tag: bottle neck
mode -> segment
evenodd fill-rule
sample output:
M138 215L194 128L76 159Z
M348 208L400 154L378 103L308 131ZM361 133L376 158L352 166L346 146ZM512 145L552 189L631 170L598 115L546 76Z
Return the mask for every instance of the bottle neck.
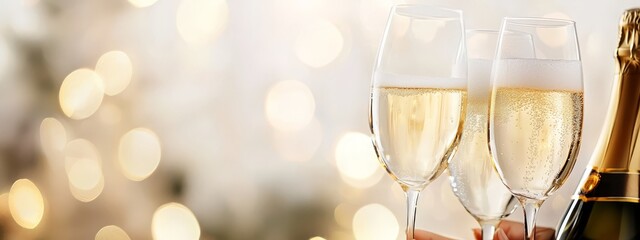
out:
M613 85L612 99L608 118L605 122L605 132L601 135L604 137L599 145L599 152L594 153L594 168L600 172L640 172L640 141L638 143L640 130L640 62L626 57L622 57L618 56L619 74Z
M627 172L640 173L640 132L640 31L640 27L637 23L639 11L628 11L623 16L620 28L619 45L616 54L616 58L618 69L618 75L614 81L609 109L599 144L593 156L593 168L599 172Z
M640 9L634 9L626 12L623 16L620 28L619 46L616 53L616 57L618 69L618 75L614 81L609 109L601 137L592 157L593 170L587 172L583 180L582 186L578 191L578 198L584 201L597 201L640 202L640 84L640 26Z

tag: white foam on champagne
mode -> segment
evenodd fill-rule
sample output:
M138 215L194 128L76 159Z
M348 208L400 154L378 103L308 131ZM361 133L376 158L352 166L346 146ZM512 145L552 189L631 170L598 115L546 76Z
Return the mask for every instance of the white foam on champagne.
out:
M498 87L511 87L532 88L554 90L583 91L582 74L581 61L558 60L525 59L506 59L502 60L496 60L496 68L493 76L495 81L493 83Z
M492 65L493 61L486 59L469 59L468 64L469 69L468 70L468 86L467 95L469 100L482 101L488 101L491 91L492 91L490 78Z
M452 89L467 89L467 78L443 78L429 77L413 75L403 75L377 71L374 74L373 87L392 87L415 88L429 88Z

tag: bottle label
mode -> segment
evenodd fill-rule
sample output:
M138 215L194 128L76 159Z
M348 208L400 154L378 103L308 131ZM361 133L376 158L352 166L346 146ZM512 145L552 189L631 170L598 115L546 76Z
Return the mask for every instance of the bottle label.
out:
M594 201L605 201L628 202L640 203L640 173L626 172L599 172L594 169L590 172L581 188L577 197L575 197L585 202Z

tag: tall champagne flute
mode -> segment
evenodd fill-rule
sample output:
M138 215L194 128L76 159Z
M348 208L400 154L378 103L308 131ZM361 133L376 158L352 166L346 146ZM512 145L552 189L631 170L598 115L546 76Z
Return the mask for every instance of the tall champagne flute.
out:
M544 200L564 183L575 163L580 143L583 121L583 107L584 103L582 70L575 25L574 21L537 18L505 18L502 23L500 40L492 73L492 77L494 85L492 95L489 132L490 140L490 150L494 158L497 170L502 181L520 202L523 207L525 218L525 228L527 239L534 239L535 217ZM531 34L535 48L535 57L516 55L508 47L510 40L504 37L506 32L522 32Z
M461 132L466 95L466 54L462 15L461 11L422 5L397 5L392 8L374 68L371 92L370 117L370 127L373 134L373 142L379 159L388 172L400 185L407 195L407 239L413 239L417 201L420 191L443 172L446 167L446 163L456 146Z
M454 193L465 208L480 224L482 231L482 238L486 240L493 239L495 228L501 219L515 211L516 201L512 194L502 183L494 167L493 161L489 152L487 135L488 117L491 88L490 75L499 35L497 31L487 30L470 30L466 32L468 59L468 98L463 131L459 145L455 154L449 161L448 167L450 175L449 180ZM510 50L521 56L534 56L533 45L531 35L513 32L505 35L510 41Z

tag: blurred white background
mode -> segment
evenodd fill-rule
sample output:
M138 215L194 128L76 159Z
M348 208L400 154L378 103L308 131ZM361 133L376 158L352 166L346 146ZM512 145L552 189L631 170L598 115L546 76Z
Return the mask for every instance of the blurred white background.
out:
M402 239L405 205L402 190L377 164L368 136L369 83L375 56L391 4L408 1L376 0L93 0L0 0L0 194L0 239L332 239ZM539 213L538 225L556 227L585 168L600 131L615 70L613 52L617 42L617 26L621 12L636 5L633 1L566 0L562 1L444 0L413 2L463 9L467 28L497 29L503 16L541 16L576 20L584 68L586 112L581 155L568 182L546 202ZM450 190L446 172L420 195L417 227L456 238L471 239L475 221L465 211ZM520 208L510 219L521 220Z

